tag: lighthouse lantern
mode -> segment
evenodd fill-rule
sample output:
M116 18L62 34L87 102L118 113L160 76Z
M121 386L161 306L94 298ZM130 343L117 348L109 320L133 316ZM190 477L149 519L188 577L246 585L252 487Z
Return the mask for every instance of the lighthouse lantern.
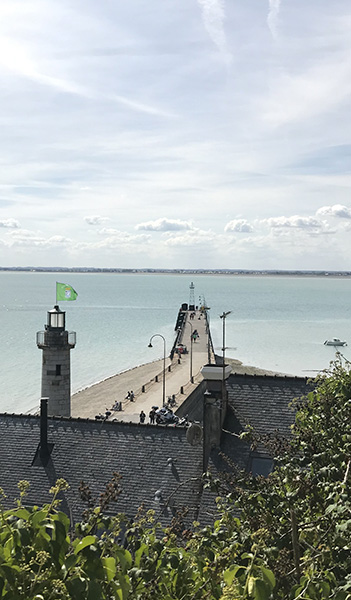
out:
M49 311L48 312L48 320L47 327L50 329L64 329L65 327L65 312L61 311L58 305L55 305L53 309Z

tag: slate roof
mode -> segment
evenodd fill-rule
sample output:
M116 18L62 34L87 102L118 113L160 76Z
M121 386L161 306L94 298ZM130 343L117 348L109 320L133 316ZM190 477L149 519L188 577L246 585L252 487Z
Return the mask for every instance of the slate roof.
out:
M94 496L98 497L112 477L113 472L118 472L122 477L121 484L122 492L116 504L115 512L122 512L133 518L142 502L146 509L154 508L162 523L169 522L174 512L184 506L192 508L188 517L195 518L199 502L200 486L202 471L202 447L188 445L185 429L117 422L99 422L90 420L63 418L48 418L48 442L54 444L48 465L33 465L40 437L40 418L36 416L1 414L0 419L0 484L7 496L6 506L13 506L14 498L18 497L17 488L18 481L25 479L30 481L30 490L25 502L30 505L51 501L48 491L58 478L65 478L71 487L65 494L62 509L70 515L73 521L79 520L86 506L79 497L78 488L82 480L90 486ZM155 500L156 491L161 491L161 500Z
M226 382L228 397L228 411L224 422L220 448L212 450L209 460L208 469L212 474L213 478L220 478L224 484L225 474L233 471L233 466L251 473L253 465L253 458L264 458L264 467L266 467L267 450L261 445L253 452L249 444L228 433L240 434L249 423L259 435L272 434L287 437L291 434L291 426L294 422L294 409L290 406L293 399L303 397L311 388L307 379L296 377L245 375L230 375ZM205 489L201 499L201 505L198 519L203 524L209 524L218 518L218 514L215 499L218 493Z
M295 377L238 375L231 375L227 381L228 402L238 420L242 431L248 423L260 434L279 432L282 435L289 435L291 427L294 421L294 412L290 405L293 399L302 397L311 389L306 378Z
M40 438L40 416L0 414L0 484L7 496L6 506L11 507L17 495L17 482L26 478L31 484L26 504L40 504L51 501L49 490L58 478L65 478L71 487L63 496L62 509L69 514L74 522L80 519L86 506L81 499L78 490L81 480L89 485L94 497L98 498L115 471L122 476L121 484L122 492L113 510L133 517L143 502L146 509L155 509L158 518L164 524L169 523L176 510L186 507L190 508L188 522L198 518L203 524L212 522L216 515L215 495L206 490L202 493L201 481L202 473L202 444L191 446L186 439L186 429L153 425L66 418L48 418L48 441L53 447L50 459L46 465L35 460ZM295 416L289 405L294 398L303 396L309 389L306 379L291 377L232 375L227 380L229 406L223 429L229 432L239 433L250 423L260 434L277 432L288 435ZM242 469L251 470L252 453L249 446L236 437L224 432L222 436L220 449L212 451L209 462L209 468L215 476L231 469L230 461ZM201 403L199 397L194 398L198 410Z

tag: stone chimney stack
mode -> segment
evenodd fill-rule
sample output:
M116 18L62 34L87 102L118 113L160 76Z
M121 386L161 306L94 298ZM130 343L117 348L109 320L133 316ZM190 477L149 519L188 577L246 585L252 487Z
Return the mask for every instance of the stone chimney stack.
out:
M220 446L221 437L223 424L226 416L227 406L227 397L225 381L229 376L231 372L231 365L224 365L208 364L203 367L201 371L205 381L206 387L204 394L203 429L204 440L203 447L204 448L203 461L204 471L207 470L208 460L212 449Z

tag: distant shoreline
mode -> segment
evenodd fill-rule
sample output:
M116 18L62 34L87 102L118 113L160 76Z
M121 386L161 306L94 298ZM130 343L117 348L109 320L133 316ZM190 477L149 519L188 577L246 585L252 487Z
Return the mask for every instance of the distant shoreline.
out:
M67 273L90 274L129 274L134 275L138 274L149 275L165 274L166 275L193 275L191 276L212 275L246 276L255 277L308 277L351 278L351 271L313 270L256 270L234 269L128 269L110 268L60 267L0 267L0 272L10 272L49 273L55 273L60 274Z

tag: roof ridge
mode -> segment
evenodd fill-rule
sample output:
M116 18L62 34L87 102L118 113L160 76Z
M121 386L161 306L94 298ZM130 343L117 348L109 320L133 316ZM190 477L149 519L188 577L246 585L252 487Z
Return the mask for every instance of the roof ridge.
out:
M307 381L311 378L302 376L285 374L259 374L253 373L255 374L243 373L230 373L229 377L237 378L241 377L246 378L251 378L256 379L260 378L265 379L284 380Z
M107 424L111 426L120 425L127 426L131 425L135 427L153 429L181 430L186 429L186 425L162 424L157 424L144 423L142 424L138 422L119 420L106 420L108 419L99 420L94 418L78 417L71 417L52 415L54 416L49 415L48 420L63 422L75 422L84 423ZM40 420L40 414L24 413L16 413L0 412L0 418L4 417L21 418Z

